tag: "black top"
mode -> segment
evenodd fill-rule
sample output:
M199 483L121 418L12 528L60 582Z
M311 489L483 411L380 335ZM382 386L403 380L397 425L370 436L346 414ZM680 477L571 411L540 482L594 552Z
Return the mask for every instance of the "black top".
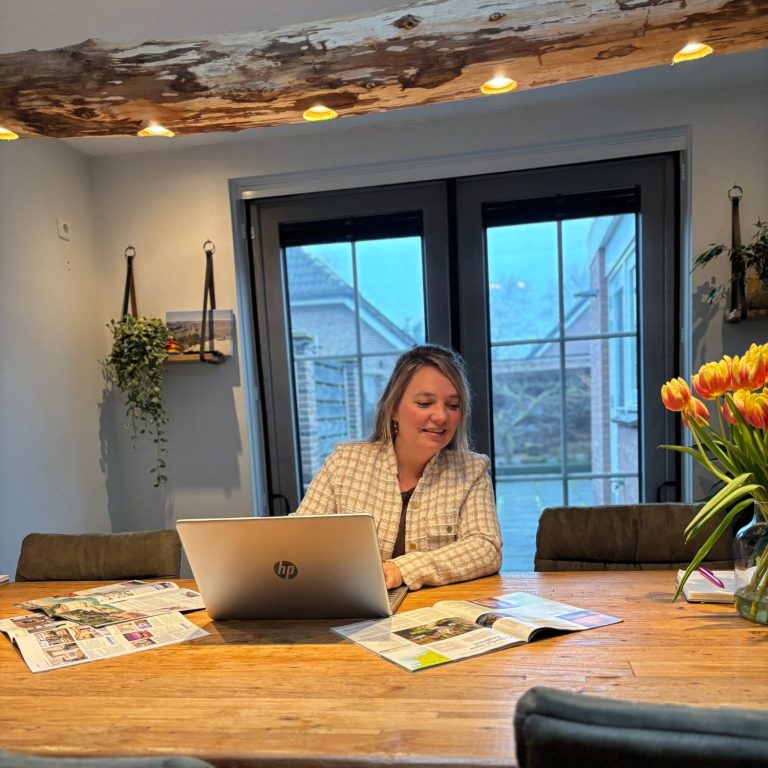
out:
M401 556L405 554L405 535L407 510L409 501L416 487L409 490L401 492L402 504L401 514L397 536L392 555L393 558Z

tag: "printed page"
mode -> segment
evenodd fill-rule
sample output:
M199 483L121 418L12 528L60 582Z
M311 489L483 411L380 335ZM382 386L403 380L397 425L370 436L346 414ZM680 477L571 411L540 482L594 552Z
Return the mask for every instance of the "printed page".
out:
M196 591L179 587L173 583L159 583L146 585L155 588L138 592L134 595L127 594L117 599L111 598L110 602L124 610L132 610L151 615L173 611L186 612L204 609L204 605L201 595Z
M0 631L6 634L12 642L16 642L18 637L34 633L40 631L60 628L63 626L76 626L74 623L51 617L39 612L38 613L0 620Z
M152 583L137 581L128 581L67 594L27 601L17 605L28 610L43 610L50 616L57 615L79 622L100 626L110 622L102 620L109 614L115 614L113 620L117 621L175 611L193 611L205 608L200 593L184 588L180 588L174 582L162 582ZM71 611L90 609L103 615L93 617L97 623L87 620L85 613L80 616L71 615ZM77 599L88 599L87 603L77 606ZM103 605L104 610L99 611L98 605Z
M549 629L571 632L584 630L620 622L621 619L521 592L493 597L483 598L471 601L440 601L433 606L443 614L461 617L465 620L486 627L490 627L521 642L528 642L538 630Z
M126 621L146 617L145 613L124 610L116 606L102 602L97 598L62 598L59 602L51 604L44 609L44 613L49 616L56 617L79 624L83 624L95 627L99 627L120 621Z
M480 627L470 621L454 616L449 616L432 608L404 612L383 620L372 620L334 628L333 632L354 642L411 672L481 654L522 643L487 627Z
M31 610L44 610L48 607L57 603L63 598L92 597L98 597L107 602L135 596L145 592L155 584L138 580L131 580L118 583L105 585L78 591L62 592L52 596L21 602L16 605ZM167 585L177 588L172 582L162 582L158 585L168 589Z
M15 636L14 640L30 670L35 673L137 652L207 636L209 633L193 624L180 613L174 612L101 627L78 625L65 622L51 628L43 628Z

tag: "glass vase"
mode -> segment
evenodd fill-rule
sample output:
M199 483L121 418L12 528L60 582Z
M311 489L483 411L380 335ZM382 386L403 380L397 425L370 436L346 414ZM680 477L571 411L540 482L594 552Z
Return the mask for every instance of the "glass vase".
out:
M735 581L734 604L741 616L757 623L768 624L768 503L755 501L753 519L737 532L734 539L735 571Z

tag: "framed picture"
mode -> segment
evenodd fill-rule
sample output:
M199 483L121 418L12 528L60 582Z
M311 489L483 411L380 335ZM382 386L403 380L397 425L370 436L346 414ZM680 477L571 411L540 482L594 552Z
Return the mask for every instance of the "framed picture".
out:
M200 352L200 346L202 326L202 310L190 310L188 311L170 311L166 313L166 323L173 339L179 347L173 351L178 354L194 354ZM234 311L230 309L217 309L206 312L205 343L205 351L214 351L225 356L231 356L233 352L234 334Z

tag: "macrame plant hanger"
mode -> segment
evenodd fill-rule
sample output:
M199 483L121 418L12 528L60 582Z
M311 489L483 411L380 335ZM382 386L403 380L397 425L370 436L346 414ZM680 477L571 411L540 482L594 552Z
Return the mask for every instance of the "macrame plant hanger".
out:
M214 311L216 307L213 266L213 256L216 247L212 241L206 240L202 246L206 257L206 264L200 338L200 361L218 364L225 360L223 353L214 349ZM209 351L205 349L206 337L210 347ZM210 297L210 312L207 306Z
M125 250L124 254L126 261L126 276L122 310L120 316L121 319L125 318L128 314L129 299L130 299L131 313L133 317L137 317L137 305L135 287L133 273L133 261L136 255L136 250L133 246L128 245Z
M731 201L731 276L728 305L725 315L725 321L731 323L739 322L747 317L747 305L745 287L745 276L744 268L739 259L741 246L739 206L740 201L743 196L743 189L739 186L734 184L728 191L728 197ZM734 264L734 256L738 261L738 269Z

